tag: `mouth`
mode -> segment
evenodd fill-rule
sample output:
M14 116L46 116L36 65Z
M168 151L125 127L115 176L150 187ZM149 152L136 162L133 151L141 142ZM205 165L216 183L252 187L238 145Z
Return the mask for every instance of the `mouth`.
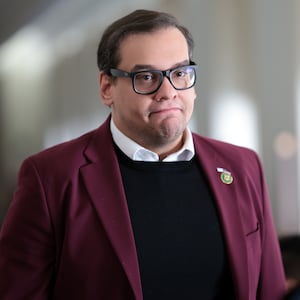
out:
M166 115L181 112L182 110L181 108L177 107L167 107L169 108L164 108L158 109L151 111L149 115Z

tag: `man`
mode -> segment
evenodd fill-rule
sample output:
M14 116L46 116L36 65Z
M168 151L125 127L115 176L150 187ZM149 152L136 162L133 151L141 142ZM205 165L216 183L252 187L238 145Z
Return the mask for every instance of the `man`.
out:
M100 128L74 140L48 149L25 160L20 170L18 187L2 228L0 244L0 299L107 299L111 300L152 299L207 299L274 300L281 299L285 293L283 267L262 170L258 157L253 151L192 134L188 127L195 99L196 65L192 60L193 40L189 32L171 15L154 11L138 10L111 24L104 33L98 49L98 64L100 71L100 87L103 103L111 108L111 114Z

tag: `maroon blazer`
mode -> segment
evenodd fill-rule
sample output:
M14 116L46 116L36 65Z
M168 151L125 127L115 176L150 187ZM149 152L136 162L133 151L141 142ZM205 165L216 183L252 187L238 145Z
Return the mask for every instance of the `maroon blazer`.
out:
M87 299L122 300L142 299L142 291L135 243L120 172L109 127L109 117L101 127L76 139L48 149L25 160L20 169L17 189L1 229L0 240L0 300L66 299L79 300ZM277 237L271 215L270 205L262 170L258 157L253 151L193 134L196 154L209 182L215 198L225 236L237 299L244 300L280 300L285 292L284 275ZM223 183L216 168L223 168L231 172L234 180L231 184Z

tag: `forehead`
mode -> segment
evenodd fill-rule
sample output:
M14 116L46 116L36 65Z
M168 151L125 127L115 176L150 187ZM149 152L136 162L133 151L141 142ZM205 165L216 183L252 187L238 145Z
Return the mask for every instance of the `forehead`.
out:
M154 32L133 34L127 37L121 42L120 49L120 63L118 67L127 70L131 70L136 65L151 65L161 69L169 68L177 63L185 60L189 60L189 54L187 42L181 31L174 27L168 27Z

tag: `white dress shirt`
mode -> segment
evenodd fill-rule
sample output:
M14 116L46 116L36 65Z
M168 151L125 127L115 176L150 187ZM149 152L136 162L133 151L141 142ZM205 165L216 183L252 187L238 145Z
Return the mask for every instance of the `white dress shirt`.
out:
M160 160L158 154L143 147L132 140L125 135L117 128L112 119L110 125L111 130L113 139L116 144L127 156L133 160L138 161L149 161L155 162ZM184 143L181 149L169 155L161 161L167 162L182 161L187 161L191 160L195 153L194 148L193 140L191 132L189 128L187 128L184 133Z

